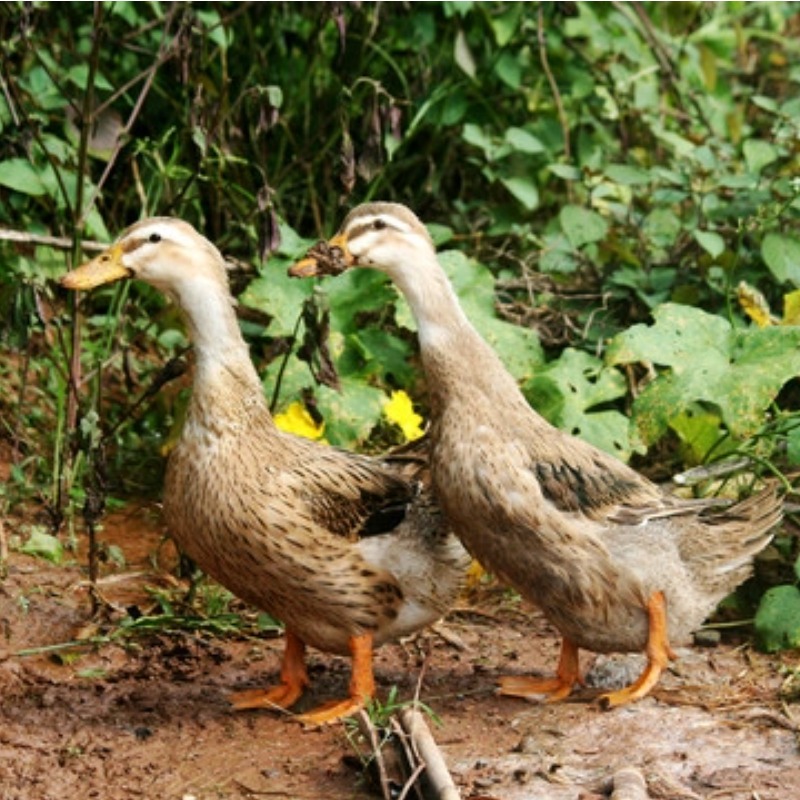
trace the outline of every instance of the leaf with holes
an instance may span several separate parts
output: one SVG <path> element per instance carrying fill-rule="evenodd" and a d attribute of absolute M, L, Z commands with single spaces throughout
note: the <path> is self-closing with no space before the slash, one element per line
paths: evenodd
<path fill-rule="evenodd" d="M 655 325 L 634 325 L 614 338 L 606 354 L 607 364 L 614 365 L 644 363 L 662 368 L 658 375 L 633 402 L 634 421 L 641 442 L 648 446 L 664 435 L 670 422 L 697 402 L 709 404 L 719 409 L 724 423 L 733 436 L 740 439 L 753 435 L 763 424 L 765 411 L 786 382 L 800 373 L 800 327 L 790 326 L 734 329 L 727 320 L 692 307 L 666 303 L 654 310 Z"/>

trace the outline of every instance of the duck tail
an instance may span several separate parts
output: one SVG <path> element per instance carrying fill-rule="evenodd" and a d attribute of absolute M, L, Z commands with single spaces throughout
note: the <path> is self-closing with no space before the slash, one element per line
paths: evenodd
<path fill-rule="evenodd" d="M 783 519 L 783 499 L 775 482 L 767 487 L 736 504 L 714 514 L 707 521 L 713 530 L 719 555 L 714 572 L 723 583 L 728 584 L 728 592 L 751 574 L 753 558 L 770 543 L 773 537 L 775 528 Z"/>

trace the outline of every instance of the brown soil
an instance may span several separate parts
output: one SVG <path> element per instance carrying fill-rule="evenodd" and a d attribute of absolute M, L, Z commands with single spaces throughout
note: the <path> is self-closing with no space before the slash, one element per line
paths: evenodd
<path fill-rule="evenodd" d="M 0 800 L 124 799 L 313 798 L 360 800 L 379 796 L 354 763 L 353 726 L 342 723 L 323 730 L 304 730 L 287 715 L 259 712 L 233 713 L 226 699 L 230 689 L 268 685 L 276 679 L 282 647 L 280 636 L 227 635 L 167 630 L 146 637 L 51 651 L 41 649 L 99 631 L 89 624 L 89 604 L 81 553 L 74 564 L 57 566 L 13 551 L 0 586 Z M 603 713 L 594 701 L 599 690 L 587 686 L 562 705 L 540 705 L 494 695 L 495 677 L 508 672 L 550 671 L 555 665 L 559 641 L 546 622 L 497 588 L 482 587 L 438 628 L 410 641 L 382 648 L 376 655 L 376 674 L 382 698 L 395 686 L 400 700 L 411 700 L 420 684 L 420 697 L 442 720 L 432 729 L 463 798 L 568 800 L 606 796 L 611 777 L 623 766 L 637 767 L 646 778 L 650 797 L 783 800 L 799 797 L 800 653 L 767 656 L 731 642 L 712 648 L 686 648 L 651 696 L 630 707 Z M 136 508 L 107 517 L 101 538 L 123 548 L 125 568 L 105 567 L 100 589 L 114 604 L 146 609 L 151 599 L 144 587 L 175 588 L 174 555 L 161 542 L 156 510 Z M 313 651 L 309 659 L 313 685 L 301 708 L 345 694 L 349 676 L 348 661 Z M 638 667 L 637 657 L 597 658 L 589 674 L 607 687 Z M 9 521 L 4 538 L 16 532 Z"/>

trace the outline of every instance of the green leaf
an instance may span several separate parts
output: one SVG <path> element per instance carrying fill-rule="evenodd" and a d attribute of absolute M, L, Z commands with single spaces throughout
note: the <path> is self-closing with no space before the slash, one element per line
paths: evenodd
<path fill-rule="evenodd" d="M 621 164 L 611 164 L 605 170 L 605 175 L 613 182 L 623 185 L 640 185 L 647 184 L 652 180 L 652 176 L 649 171 L 633 166 Z"/>
<path fill-rule="evenodd" d="M 40 196 L 47 193 L 47 189 L 38 173 L 28 160 L 15 158 L 0 162 L 0 184 L 16 191 L 33 196 Z"/>
<path fill-rule="evenodd" d="M 491 137 L 485 133 L 481 127 L 473 123 L 466 123 L 463 128 L 462 137 L 466 142 L 482 150 L 488 161 L 494 160 L 495 145 Z"/>
<path fill-rule="evenodd" d="M 466 37 L 462 29 L 459 29 L 456 35 L 454 46 L 454 58 L 456 63 L 463 72 L 474 80 L 476 73 L 476 64 L 470 48 L 467 42 Z"/>
<path fill-rule="evenodd" d="M 743 145 L 743 153 L 748 170 L 753 173 L 758 174 L 762 171 L 762 169 L 778 159 L 779 153 L 778 149 L 770 142 L 758 139 L 747 139 Z"/>
<path fill-rule="evenodd" d="M 777 280 L 781 282 L 791 282 L 800 287 L 800 240 L 783 234 L 773 233 L 768 233 L 762 242 L 761 253 L 765 263 Z"/>
<path fill-rule="evenodd" d="M 681 442 L 681 453 L 684 464 L 688 466 L 703 464 L 713 449 L 718 456 L 722 452 L 719 445 L 724 436 L 724 432 L 721 427 L 721 418 L 719 414 L 708 411 L 699 405 L 687 409 L 674 417 L 670 422 L 670 426 L 677 434 Z"/>
<path fill-rule="evenodd" d="M 571 245 L 577 249 L 586 244 L 602 240 L 607 235 L 608 225 L 604 218 L 597 213 L 579 206 L 571 205 L 565 205 L 559 215 L 560 224 Z"/>
<path fill-rule="evenodd" d="M 794 585 L 783 585 L 769 588 L 762 597 L 755 618 L 755 631 L 759 646 L 767 652 L 771 652 L 800 647 L 800 589 Z"/>
<path fill-rule="evenodd" d="M 624 397 L 626 393 L 626 380 L 617 370 L 604 368 L 602 362 L 583 351 L 567 348 L 558 360 L 539 370 L 533 378 L 525 384 L 524 391 L 533 406 L 554 425 L 624 460 L 631 456 L 631 448 L 628 417 L 615 410 L 590 411 L 591 409 Z"/>
<path fill-rule="evenodd" d="M 20 552 L 30 555 L 45 559 L 55 564 L 59 564 L 62 560 L 63 556 L 63 546 L 58 538 L 48 533 L 42 527 L 33 527 L 29 536 L 25 543 L 20 548 Z"/>
<path fill-rule="evenodd" d="M 698 401 L 717 407 L 727 428 L 734 437 L 743 438 L 753 435 L 762 427 L 766 410 L 786 382 L 800 373 L 800 327 L 792 326 L 734 329 L 724 318 L 687 306 L 667 302 L 654 311 L 655 325 L 636 325 L 616 336 L 607 350 L 606 361 L 612 365 L 639 363 L 652 364 L 665 368 L 633 402 L 634 420 L 644 444 L 651 444 L 660 438 L 674 419 Z"/>
<path fill-rule="evenodd" d="M 578 168 L 568 164 L 563 164 L 556 163 L 548 165 L 548 170 L 554 175 L 564 180 L 575 181 L 580 180 L 582 176 L 581 172 Z"/>
<path fill-rule="evenodd" d="M 276 336 L 291 336 L 295 329 L 304 302 L 314 290 L 314 282 L 298 280 L 288 277 L 287 269 L 293 261 L 278 257 L 274 257 L 269 260 L 264 275 L 252 281 L 241 297 L 242 303 L 265 312 L 272 318 L 268 328 L 270 334 Z"/>
<path fill-rule="evenodd" d="M 645 219 L 643 226 L 643 233 L 653 244 L 659 247 L 669 247 L 674 243 L 682 228 L 681 219 L 672 211 L 665 208 L 656 208 Z"/>
<path fill-rule="evenodd" d="M 541 141 L 535 136 L 522 128 L 516 127 L 511 127 L 506 130 L 504 137 L 505 141 L 516 151 L 528 154 L 536 154 L 545 152 L 545 148 Z"/>
<path fill-rule="evenodd" d="M 721 235 L 714 232 L 695 230 L 693 233 L 694 238 L 707 253 L 714 259 L 718 258 L 725 250 L 725 242 Z"/>
<path fill-rule="evenodd" d="M 318 386 L 315 391 L 317 406 L 325 421 L 325 438 L 333 445 L 352 448 L 360 445 L 366 440 L 381 418 L 383 406 L 386 401 L 386 394 L 381 390 L 368 385 L 358 380 L 342 379 L 342 391 L 340 392 L 323 385 Z"/>
<path fill-rule="evenodd" d="M 511 178 L 502 178 L 501 182 L 516 199 L 529 211 L 536 209 L 539 204 L 539 196 L 538 189 L 534 182 L 527 178 L 513 177 Z"/>
<path fill-rule="evenodd" d="M 789 431 L 787 435 L 787 458 L 790 464 L 794 466 L 800 465 L 800 426 L 798 426 Z"/>

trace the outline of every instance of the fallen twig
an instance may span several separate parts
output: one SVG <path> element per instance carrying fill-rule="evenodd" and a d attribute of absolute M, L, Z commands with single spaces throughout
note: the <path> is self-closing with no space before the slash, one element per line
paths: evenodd
<path fill-rule="evenodd" d="M 424 764 L 426 777 L 437 800 L 460 800 L 461 796 L 450 774 L 443 756 L 421 712 L 417 708 L 409 707 L 401 711 L 399 715 L 400 722 L 404 730 L 410 738 L 415 754 Z"/>
<path fill-rule="evenodd" d="M 625 767 L 616 771 L 613 776 L 613 788 L 611 796 L 611 800 L 649 800 L 649 796 L 645 779 L 641 771 L 634 767 Z"/>
<path fill-rule="evenodd" d="M 74 240 L 69 237 L 60 237 L 14 230 L 6 228 L 0 228 L 0 240 L 17 242 L 25 244 L 43 245 L 65 250 L 71 250 L 74 244 Z M 107 248 L 108 244 L 101 243 L 94 241 L 81 241 L 81 247 L 85 250 L 91 252 L 101 252 Z"/>

